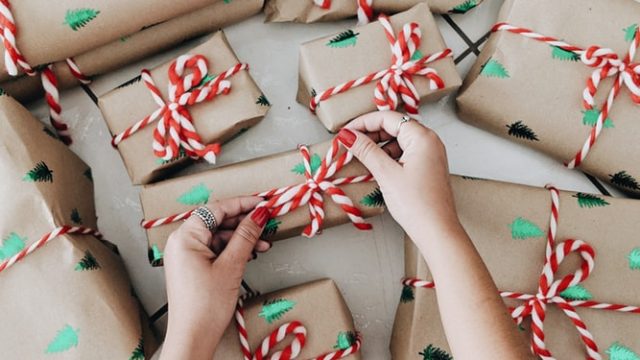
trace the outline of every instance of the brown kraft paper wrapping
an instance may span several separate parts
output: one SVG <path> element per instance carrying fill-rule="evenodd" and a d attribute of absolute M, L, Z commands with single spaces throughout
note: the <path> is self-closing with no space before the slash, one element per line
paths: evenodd
<path fill-rule="evenodd" d="M 269 190 L 306 182 L 304 175 L 293 172 L 294 167 L 302 165 L 302 157 L 298 150 L 291 151 L 221 167 L 211 170 L 144 186 L 140 195 L 145 219 L 150 220 L 169 216 L 194 209 L 197 205 L 186 205 L 184 199 L 191 190 L 199 188 L 204 189 L 209 194 L 208 203 L 217 200 L 260 193 Z M 273 219 L 274 226 L 269 225 L 267 240 L 280 240 L 299 235 L 309 222 L 309 206 L 303 206 L 281 217 Z M 374 182 L 343 185 L 339 186 L 362 212 L 364 217 L 376 216 L 384 211 L 383 207 L 365 205 L 361 202 L 368 195 L 374 193 L 378 185 Z M 154 265 L 159 265 L 159 254 L 163 252 L 168 236 L 181 224 L 179 222 L 152 228 L 147 230 L 150 252 L 150 259 Z M 348 218 L 341 208 L 331 200 L 330 196 L 324 195 L 325 220 L 322 228 L 326 228 L 350 222 Z M 355 159 L 335 174 L 335 178 L 364 175 L 369 172 Z M 323 143 L 309 147 L 311 153 L 324 157 L 331 143 Z"/>
<path fill-rule="evenodd" d="M 257 124 L 268 111 L 269 105 L 257 102 L 262 93 L 246 69 L 227 79 L 231 82 L 231 91 L 226 95 L 221 94 L 211 100 L 187 107 L 194 120 L 195 127 L 204 144 L 216 142 L 223 143 L 245 129 Z M 120 87 L 100 97 L 99 106 L 110 130 L 113 135 L 119 134 L 136 122 L 155 111 L 159 106 L 153 99 L 149 90 L 142 81 L 134 81 L 132 84 Z M 184 164 L 187 158 L 163 164 L 154 154 L 152 149 L 153 131 L 156 126 L 156 122 L 139 131 L 119 144 L 118 148 L 134 184 L 142 184 L 156 180 L 174 166 Z M 213 35 L 211 39 L 190 51 L 189 54 L 201 54 L 209 60 L 209 74 L 218 74 L 227 70 L 240 62 L 229 45 L 223 32 L 221 31 Z M 150 71 L 152 76 L 165 101 L 168 99 L 167 86 L 169 81 L 167 71 L 172 61 Z"/>
<path fill-rule="evenodd" d="M 189 39 L 232 25 L 261 11 L 264 0 L 235 0 L 230 2 L 218 1 L 212 5 L 143 29 L 136 33 L 122 38 L 74 57 L 75 62 L 85 75 L 91 77 L 107 73 L 144 58 L 166 50 Z M 42 83 L 39 77 L 21 76 L 21 77 L 1 83 L 0 87 L 20 101 L 30 101 L 43 95 Z M 57 77 L 59 89 L 64 89 L 79 85 L 78 81 L 71 73 L 65 61 L 54 63 L 54 71 Z"/>
<path fill-rule="evenodd" d="M 267 21 L 276 22 L 295 22 L 308 23 L 320 21 L 332 21 L 356 16 L 357 10 L 357 0 L 332 0 L 332 6 L 328 9 L 324 9 L 318 6 L 311 0 L 266 0 L 265 11 L 267 17 Z M 373 10 L 379 13 L 393 14 L 407 10 L 420 3 L 426 3 L 432 12 L 441 14 L 448 13 L 465 13 L 479 5 L 483 0 L 373 0 Z"/>
<path fill-rule="evenodd" d="M 124 36 L 136 33 L 145 27 L 156 24 L 210 5 L 213 0 L 189 0 L 183 1 L 161 0 L 139 0 L 135 1 L 125 0 L 64 0 L 56 1 L 54 6 L 49 0 L 15 0 L 11 2 L 11 9 L 17 29 L 17 47 L 32 67 L 55 62 L 84 53 L 91 49 L 107 44 Z M 4 65 L 4 58 L 0 58 L 0 80 L 5 80 L 9 78 Z"/>
<path fill-rule="evenodd" d="M 460 220 L 478 250 L 500 290 L 536 294 L 545 254 L 546 238 L 551 210 L 551 201 L 549 190 L 513 184 L 480 180 L 469 180 L 452 176 L 453 191 Z M 580 239 L 591 245 L 595 251 L 595 267 L 588 279 L 580 284 L 592 295 L 594 301 L 630 305 L 640 305 L 637 289 L 640 279 L 640 224 L 637 220 L 640 204 L 634 200 L 560 192 L 559 224 L 556 244 L 568 239 Z M 415 359 L 429 344 L 450 353 L 441 323 L 434 289 L 417 288 L 412 291 L 415 299 L 403 302 L 398 307 L 391 345 L 393 359 Z M 605 357 L 605 352 L 616 342 L 640 354 L 640 315 L 582 308 L 577 308 L 578 313 L 593 335 L 603 357 L 614 360 L 614 356 Z M 584 347 L 573 324 L 555 304 L 548 304 L 544 328 L 547 347 L 557 359 L 576 359 L 585 357 Z M 427 265 L 410 239 L 406 239 L 405 271 L 407 277 L 431 280 Z M 521 218 L 534 224 L 540 236 L 513 240 L 511 226 L 516 218 Z M 580 258 L 573 253 L 562 262 L 556 280 L 579 269 Z M 522 335 L 531 341 L 530 318 L 523 325 Z M 507 300 L 508 306 L 518 306 L 523 302 Z M 514 331 L 519 331 L 514 324 Z"/>
<path fill-rule="evenodd" d="M 298 357 L 302 359 L 310 359 L 336 350 L 338 336 L 342 333 L 356 333 L 351 313 L 335 283 L 329 279 L 323 279 L 268 294 L 246 301 L 244 305 L 244 313 L 250 346 L 253 353 L 257 350 L 264 339 L 273 331 L 283 324 L 294 321 L 299 321 L 305 326 L 307 333 L 305 345 Z M 242 355 L 237 326 L 234 320 L 226 331 L 216 350 L 213 360 L 242 360 Z M 284 313 L 277 320 L 273 315 L 274 311 L 264 306 L 265 302 L 280 301 L 290 306 L 283 306 Z M 361 354 L 358 352 L 345 358 L 354 360 L 361 359 Z M 288 336 L 282 343 L 289 344 L 293 336 Z M 282 345 L 276 348 L 282 349 Z"/>
<path fill-rule="evenodd" d="M 136 354 L 151 356 L 157 347 L 155 337 L 148 326 L 147 319 L 133 293 L 122 261 L 110 246 L 88 235 L 59 236 L 0 273 L 0 306 L 3 310 L 3 320 L 0 326 L 0 345 L 4 359 L 33 359 L 56 355 L 69 359 L 127 359 Z M 14 100 L 7 96 L 0 96 L 0 154 L 0 170 L 4 177 L 0 191 L 5 206 L 0 209 L 0 262 L 12 257 L 23 246 L 15 247 L 16 242 L 29 246 L 59 225 L 80 225 L 96 229 L 96 219 L 93 198 L 93 187 L 88 166 L 68 150 L 66 146 L 43 131 L 44 126 Z M 77 336 L 77 344 L 55 338 L 64 329 Z M 89 252 L 95 261 L 82 264 Z M 142 340 L 144 347 L 136 350 Z M 42 164 L 37 172 L 33 169 Z"/>
<path fill-rule="evenodd" d="M 583 125 L 582 93 L 594 69 L 579 61 L 564 60 L 552 55 L 553 49 L 550 45 L 512 33 L 500 31 L 492 35 L 465 81 L 457 101 L 460 116 L 463 120 L 499 135 L 542 151 L 565 163 L 572 160 L 588 138 L 592 127 Z M 538 33 L 561 39 L 569 44 L 585 48 L 595 45 L 612 49 L 622 58 L 628 53 L 630 45 L 625 39 L 625 30 L 640 21 L 640 3 L 626 0 L 601 1 L 597 0 L 580 1 L 570 0 L 562 2 L 547 0 L 533 2 L 507 0 L 498 18 L 515 26 L 528 28 Z M 637 140 L 640 136 L 640 126 L 637 122 L 640 108 L 632 102 L 628 88 L 624 87 L 615 101 L 609 118 L 613 121 L 613 128 L 605 128 L 580 169 L 627 191 L 640 195 L 640 161 L 640 149 Z M 601 82 L 595 103 L 599 110 L 613 86 L 612 77 Z M 508 135 L 516 122 L 527 127 L 532 132 L 519 137 Z M 499 71 L 489 78 L 483 67 L 491 59 L 496 68 L 503 67 L 508 77 Z"/>
<path fill-rule="evenodd" d="M 300 51 L 299 85 L 297 100 L 305 106 L 309 106 L 312 90 L 319 94 L 332 87 L 390 67 L 392 59 L 389 40 L 387 39 L 382 26 L 377 22 L 356 28 L 352 31 L 358 34 L 353 46 L 329 47 L 330 40 L 337 34 L 302 44 Z M 374 99 L 374 90 L 377 84 L 373 82 L 333 96 L 321 102 L 316 111 L 317 115 L 326 128 L 334 132 L 359 115 L 376 110 Z M 442 51 L 447 48 L 432 16 L 425 4 L 420 4 L 410 10 L 391 17 L 391 24 L 396 32 L 402 29 L 403 25 L 410 22 L 417 22 L 422 32 L 422 40 L 419 49 L 424 56 Z M 457 72 L 452 58 L 448 57 L 428 64 L 436 70 L 446 85 L 442 90 L 429 90 L 429 80 L 421 76 L 414 76 L 414 82 L 422 101 L 435 101 L 457 89 L 462 82 Z"/>

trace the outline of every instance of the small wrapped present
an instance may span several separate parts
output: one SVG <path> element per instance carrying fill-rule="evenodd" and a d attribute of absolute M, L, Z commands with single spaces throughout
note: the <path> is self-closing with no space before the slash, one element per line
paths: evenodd
<path fill-rule="evenodd" d="M 118 148 L 134 184 L 144 184 L 158 179 L 171 168 L 183 163 L 190 158 L 203 158 L 213 164 L 222 143 L 259 122 L 267 112 L 270 105 L 248 72 L 248 64 L 240 63 L 221 30 L 206 42 L 174 60 L 150 71 L 143 70 L 141 76 L 100 97 L 99 105 L 103 115 L 114 137 L 112 143 Z"/>
<path fill-rule="evenodd" d="M 82 77 L 89 80 L 95 76 L 107 73 L 173 47 L 186 40 L 210 33 L 238 22 L 251 16 L 261 11 L 264 0 L 235 0 L 230 2 L 224 1 L 218 1 L 204 8 L 168 20 L 154 25 L 145 27 L 133 34 L 122 37 L 108 44 L 90 50 L 80 55 L 74 56 L 74 62 L 77 67 L 76 74 L 65 60 L 53 64 L 53 70 L 57 77 L 58 89 L 65 89 L 79 85 Z M 13 80 L 8 80 L 0 83 L 0 87 L 12 96 L 22 102 L 30 101 L 42 96 L 43 90 L 41 80 L 37 77 L 21 76 Z"/>
<path fill-rule="evenodd" d="M 626 0 L 602 1 L 598 0 L 536 1 L 508 0 L 504 4 L 492 35 L 465 81 L 457 101 L 460 115 L 462 119 L 497 134 L 542 151 L 562 161 L 570 168 L 579 168 L 625 191 L 640 195 L 640 147 L 637 140 L 640 135 L 640 125 L 636 121 L 640 112 L 640 66 L 636 55 L 640 42 L 640 3 Z"/>
<path fill-rule="evenodd" d="M 361 339 L 355 328 L 351 313 L 335 283 L 329 279 L 323 279 L 254 298 L 244 301 L 240 301 L 236 313 L 236 323 L 229 326 L 217 348 L 214 359 L 221 360 L 248 358 L 263 359 L 282 351 L 283 358 L 320 359 L 361 359 L 360 353 Z"/>
<path fill-rule="evenodd" d="M 532 341 L 534 353 L 540 355 L 549 352 L 557 359 L 621 359 L 635 359 L 640 357 L 640 301 L 635 284 L 640 281 L 640 223 L 636 220 L 640 205 L 637 201 L 590 194 L 559 191 L 551 187 L 545 189 L 505 183 L 454 177 L 452 182 L 459 218 L 487 266 L 518 326 L 513 328 Z M 441 323 L 436 300 L 436 292 L 426 264 L 411 241 L 407 238 L 405 262 L 406 275 L 390 348 L 394 359 L 432 358 L 450 359 L 450 352 Z M 531 321 L 531 317 L 542 319 L 542 325 Z M 534 335 L 544 333 L 544 338 Z"/>
<path fill-rule="evenodd" d="M 362 218 L 381 214 L 384 210 L 384 202 L 381 192 L 366 169 L 348 152 L 341 150 L 338 142 L 335 138 L 331 143 L 326 143 L 309 147 L 303 146 L 299 151 L 292 151 L 230 165 L 207 171 L 144 186 L 140 195 L 145 219 L 141 224 L 147 231 L 150 261 L 155 265 L 162 265 L 162 255 L 167 238 L 195 208 L 219 199 L 256 194 L 266 199 L 260 206 L 271 208 L 271 217 L 261 238 L 269 240 L 279 240 L 301 234 L 311 238 L 324 227 L 336 226 L 350 221 L 359 229 L 366 230 L 372 228 Z"/>
<path fill-rule="evenodd" d="M 435 101 L 460 87 L 461 80 L 456 70 L 450 49 L 447 49 L 427 5 L 419 4 L 412 9 L 389 18 L 381 17 L 377 22 L 303 44 L 300 49 L 300 59 L 298 101 L 310 107 L 329 130 L 335 132 L 354 117 L 377 109 L 382 110 L 395 109 L 403 105 L 406 112 L 417 117 L 420 101 Z"/>
<path fill-rule="evenodd" d="M 0 195 L 5 205 L 0 212 L 0 304 L 3 312 L 3 320 L 0 324 L 0 345 L 3 359 L 32 359 L 56 356 L 66 359 L 85 359 L 98 357 L 112 359 L 139 359 L 152 355 L 157 347 L 155 338 L 148 325 L 147 318 L 134 294 L 122 261 L 112 245 L 99 240 L 93 198 L 93 185 L 89 167 L 49 133 L 53 134 L 14 100 L 5 95 L 0 97 L 0 145 L 3 149 L 0 156 L 0 168 L 3 178 Z"/>
<path fill-rule="evenodd" d="M 432 12 L 441 14 L 450 13 L 466 13 L 480 4 L 483 0 L 366 0 L 362 1 L 358 0 L 267 0 L 265 7 L 265 12 L 267 16 L 267 21 L 276 22 L 286 22 L 291 21 L 295 22 L 308 23 L 319 21 L 331 21 L 357 16 L 361 24 L 372 20 L 375 13 L 393 14 L 407 10 L 420 3 L 426 3 Z"/>

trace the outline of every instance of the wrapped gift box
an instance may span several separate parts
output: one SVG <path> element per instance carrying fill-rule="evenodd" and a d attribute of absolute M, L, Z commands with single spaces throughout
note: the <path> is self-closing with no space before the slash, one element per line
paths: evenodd
<path fill-rule="evenodd" d="M 459 218 L 486 264 L 499 290 L 536 295 L 545 258 L 546 236 L 550 222 L 551 200 L 549 190 L 499 182 L 452 177 L 452 182 Z M 640 242 L 637 237 L 640 225 L 635 219 L 640 206 L 637 201 L 597 195 L 562 191 L 559 196 L 559 224 L 557 230 L 556 245 L 568 239 L 584 240 L 595 252 L 595 267 L 586 280 L 575 286 L 562 291 L 559 295 L 568 301 L 592 301 L 611 304 L 640 305 L 635 285 L 640 281 Z M 393 359 L 417 359 L 420 353 L 442 351 L 450 353 L 441 323 L 434 289 L 405 287 L 398 307 L 391 346 Z M 634 357 L 619 357 L 628 350 L 640 354 L 640 313 L 626 313 L 576 306 L 577 312 L 593 335 L 603 358 L 615 360 Z M 544 329 L 547 348 L 559 359 L 576 359 L 585 357 L 585 348 L 574 325 L 554 303 L 548 303 Z M 405 269 L 407 278 L 431 280 L 427 265 L 411 241 L 406 239 Z M 555 279 L 560 280 L 566 275 L 575 273 L 580 267 L 580 258 L 572 252 L 560 265 Z M 526 319 L 520 328 L 514 326 L 514 330 L 531 340 L 530 319 Z M 511 307 L 522 305 L 524 301 L 505 299 L 506 304 Z"/>
<path fill-rule="evenodd" d="M 551 0 L 531 1 L 509 0 L 504 3 L 498 20 L 507 24 L 493 33 L 466 79 L 457 99 L 460 117 L 464 120 L 501 136 L 542 151 L 571 166 L 579 166 L 582 170 L 629 192 L 640 194 L 640 163 L 636 160 L 640 155 L 637 139 L 640 135 L 640 126 L 636 121 L 640 111 L 629 89 L 640 85 L 640 75 L 621 85 L 619 94 L 612 102 L 608 116 L 601 115 L 606 98 L 610 96 L 617 73 L 609 77 L 599 74 L 603 69 L 594 65 L 610 66 L 597 56 L 608 48 L 616 54 L 621 65 L 631 48 L 636 48 L 640 42 L 638 27 L 640 16 L 640 3 L 624 0 L 601 1 L 597 0 L 580 1 L 572 0 L 559 2 Z M 508 31 L 508 26 L 514 26 L 517 32 L 525 28 L 537 34 L 560 39 L 568 45 L 582 49 L 573 52 L 555 42 L 538 41 L 531 33 L 519 34 Z M 587 109 L 584 104 L 586 86 L 595 73 L 604 79 L 596 87 L 592 109 Z M 592 139 L 593 128 L 600 116 L 604 121 L 602 131 L 588 153 L 581 151 Z M 640 72 L 637 57 L 625 66 L 627 71 Z M 603 49 L 589 56 L 583 51 L 597 45 Z M 580 163 L 572 163 L 579 151 L 583 153 Z M 587 63 L 581 61 L 583 52 Z"/>
<path fill-rule="evenodd" d="M 146 222 L 149 224 L 157 222 L 159 226 L 146 229 L 149 242 L 149 257 L 153 264 L 159 265 L 167 238 L 180 224 L 181 214 L 187 215 L 189 211 L 216 200 L 255 194 L 285 187 L 306 183 L 304 172 L 303 158 L 298 150 L 287 152 L 221 167 L 211 170 L 147 185 L 142 188 L 140 196 Z M 304 205 L 283 216 L 277 216 L 268 222 L 263 237 L 268 240 L 279 240 L 299 235 L 310 222 L 308 205 Z M 347 183 L 339 186 L 361 212 L 363 217 L 378 215 L 384 211 L 382 196 L 375 182 Z M 325 215 L 322 227 L 330 227 L 348 222 L 349 218 L 341 207 L 332 200 L 328 195 L 320 193 L 323 197 Z M 328 180 L 354 176 L 363 176 L 369 173 L 355 158 Z M 331 146 L 330 142 L 309 147 L 311 158 L 311 169 L 317 171 L 323 158 Z M 166 224 L 161 219 L 169 220 Z"/>
<path fill-rule="evenodd" d="M 305 43 L 300 48 L 299 86 L 297 99 L 302 105 L 309 106 L 312 98 L 320 96 L 331 89 L 353 80 L 388 69 L 393 64 L 390 43 L 380 22 L 375 22 L 368 25 L 348 30 L 344 32 Z M 377 82 L 373 81 L 334 95 L 320 102 L 315 112 L 328 130 L 335 132 L 356 116 L 376 110 L 374 99 L 374 92 Z M 421 34 L 421 41 L 417 50 L 411 54 L 412 61 L 439 53 L 448 54 L 448 50 L 432 16 L 426 4 L 420 4 L 409 10 L 391 17 L 390 22 L 397 35 L 405 24 L 416 23 Z M 412 75 L 414 84 L 421 101 L 435 101 L 457 89 L 462 84 L 451 55 L 425 64 L 434 70 L 442 81 L 442 87 L 433 89 L 430 81 L 426 76 Z"/>
<path fill-rule="evenodd" d="M 5 204 L 0 211 L 0 306 L 3 310 L 3 320 L 0 326 L 0 345 L 3 359 L 31 359 L 54 355 L 68 359 L 84 359 L 97 357 L 115 359 L 140 359 L 154 353 L 157 343 L 148 325 L 146 316 L 134 294 L 122 261 L 111 245 L 100 241 L 92 235 L 67 234 L 54 237 L 47 243 L 14 263 L 22 252 L 39 242 L 39 238 L 61 226 L 79 226 L 96 229 L 96 218 L 93 200 L 93 184 L 89 167 L 57 140 L 50 136 L 51 132 L 14 100 L 5 95 L 0 97 L 0 144 L 4 150 L 0 156 L 0 167 L 3 177 L 0 193 Z"/>
<path fill-rule="evenodd" d="M 192 116 L 195 129 L 204 144 L 215 143 L 222 143 L 259 122 L 268 111 L 270 104 L 252 78 L 247 70 L 241 70 L 227 79 L 231 85 L 229 94 L 221 94 L 210 100 L 184 107 Z M 99 106 L 113 135 L 122 133 L 139 121 L 156 111 L 160 107 L 143 81 L 137 78 L 100 97 Z M 134 185 L 156 180 L 173 168 L 185 163 L 189 158 L 180 156 L 172 161 L 166 161 L 156 156 L 153 151 L 154 131 L 157 127 L 158 122 L 153 122 L 117 145 Z M 201 55 L 208 60 L 208 77 L 221 74 L 241 63 L 230 47 L 223 32 L 219 31 L 210 40 L 190 51 L 189 55 Z M 165 102 L 168 102 L 168 68 L 177 61 L 175 60 L 149 71 Z M 188 69 L 184 77 L 189 76 Z"/>

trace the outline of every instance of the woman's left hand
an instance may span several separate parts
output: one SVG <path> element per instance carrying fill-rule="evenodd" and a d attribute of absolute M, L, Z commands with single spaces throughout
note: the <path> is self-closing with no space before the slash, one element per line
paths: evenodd
<path fill-rule="evenodd" d="M 207 206 L 213 213 L 219 225 L 218 229 L 212 234 L 200 219 L 193 216 L 188 219 L 170 236 L 166 246 L 164 259 L 169 309 L 169 318 L 167 334 L 162 354 L 162 359 L 211 359 L 217 346 L 232 318 L 235 309 L 246 264 L 251 259 L 254 252 L 265 252 L 272 246 L 269 242 L 258 240 L 269 217 L 268 209 L 264 208 L 253 209 L 263 200 L 258 197 L 240 197 L 216 202 Z"/>

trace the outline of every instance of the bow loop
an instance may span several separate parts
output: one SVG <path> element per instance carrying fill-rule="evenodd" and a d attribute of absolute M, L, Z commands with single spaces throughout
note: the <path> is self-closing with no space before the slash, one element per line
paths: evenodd
<path fill-rule="evenodd" d="M 199 85 L 208 72 L 208 61 L 203 55 L 182 55 L 175 60 L 170 66 L 168 70 L 169 84 L 169 100 L 173 103 L 177 101 L 184 94 L 190 91 Z"/>

